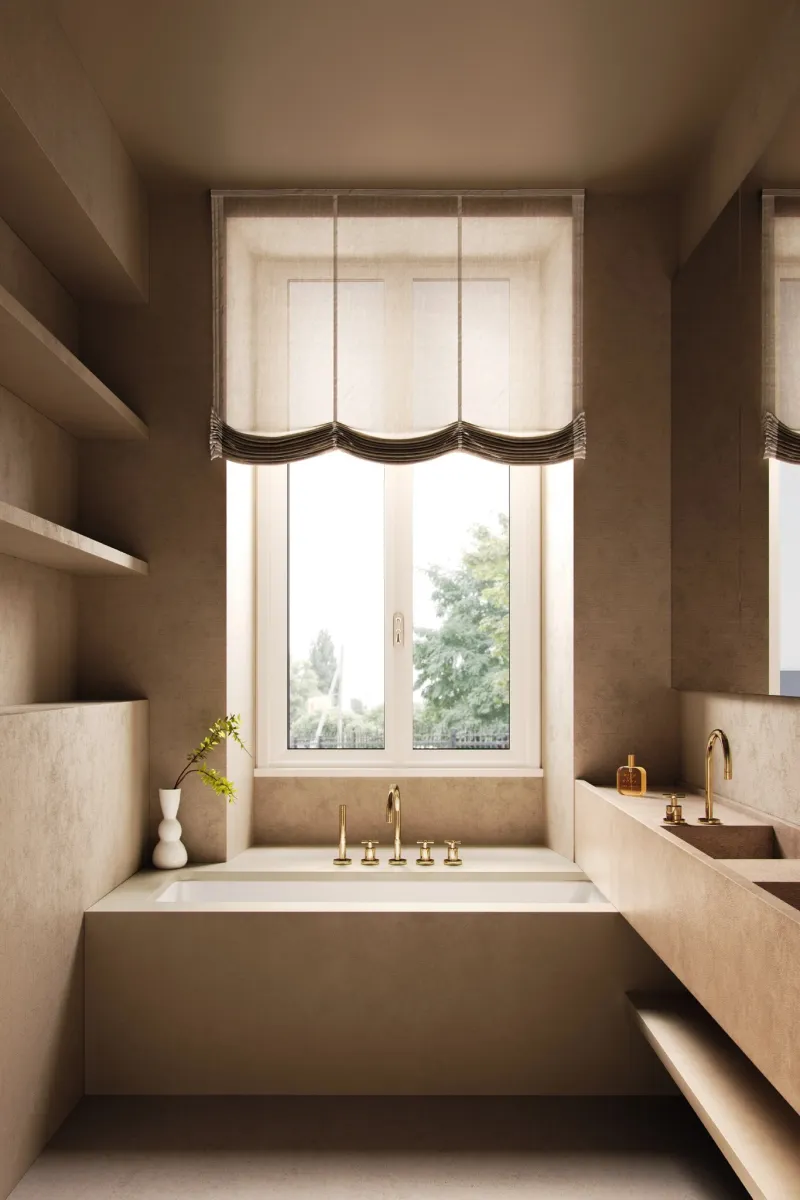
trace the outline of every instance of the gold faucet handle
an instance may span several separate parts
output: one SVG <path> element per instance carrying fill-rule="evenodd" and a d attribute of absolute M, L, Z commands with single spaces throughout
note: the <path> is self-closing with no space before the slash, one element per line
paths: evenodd
<path fill-rule="evenodd" d="M 685 793 L 679 793 L 673 792 L 662 794 L 667 800 L 666 812 L 663 823 L 667 825 L 682 825 L 687 823 L 682 814 L 682 805 L 678 802 L 685 798 Z"/>
<path fill-rule="evenodd" d="M 461 841 L 445 839 L 445 844 L 448 848 L 445 860 L 445 865 L 449 865 L 453 866 L 462 864 L 458 848 L 462 845 Z"/>
<path fill-rule="evenodd" d="M 421 840 L 416 843 L 421 847 L 420 854 L 416 861 L 417 865 L 423 866 L 434 865 L 434 861 L 431 855 L 431 848 L 436 842 L 429 840 Z"/>
<path fill-rule="evenodd" d="M 361 844 L 366 847 L 364 857 L 361 858 L 362 865 L 376 865 L 380 862 L 374 850 L 380 843 L 374 840 L 365 840 Z"/>

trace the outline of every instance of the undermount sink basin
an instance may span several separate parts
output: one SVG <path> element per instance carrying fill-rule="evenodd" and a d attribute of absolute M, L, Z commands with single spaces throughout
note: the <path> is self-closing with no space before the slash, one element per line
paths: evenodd
<path fill-rule="evenodd" d="M 668 832 L 693 846 L 714 859 L 772 859 L 779 855 L 773 828 L 767 825 L 750 824 L 746 825 L 721 824 L 709 826 L 688 824 L 671 828 L 664 826 Z"/>
<path fill-rule="evenodd" d="M 768 881 L 766 882 L 756 881 L 758 886 L 797 909 L 800 910 L 800 881 Z"/>

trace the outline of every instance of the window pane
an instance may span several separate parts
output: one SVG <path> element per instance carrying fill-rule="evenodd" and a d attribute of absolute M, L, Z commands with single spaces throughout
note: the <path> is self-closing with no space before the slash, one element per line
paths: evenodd
<path fill-rule="evenodd" d="M 464 455 L 454 455 L 414 467 L 413 502 L 414 575 L 413 586 L 414 626 L 414 749 L 508 749 L 510 745 L 509 532 L 509 468 Z"/>
<path fill-rule="evenodd" d="M 463 412 L 466 419 L 500 430 L 509 428 L 510 365 L 510 285 L 508 279 L 471 279 L 462 282 L 462 392 Z M 419 280 L 413 282 L 413 409 L 415 429 L 428 429 L 446 425 L 458 415 L 458 285 L 456 280 Z"/>
<path fill-rule="evenodd" d="M 383 467 L 336 452 L 288 467 L 289 509 L 289 698 L 288 749 L 384 749 L 384 596 Z"/>

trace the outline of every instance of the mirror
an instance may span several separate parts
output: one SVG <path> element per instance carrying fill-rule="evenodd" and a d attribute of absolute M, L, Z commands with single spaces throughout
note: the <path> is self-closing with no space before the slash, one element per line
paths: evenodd
<path fill-rule="evenodd" d="M 672 437 L 673 601 L 673 687 L 687 690 L 800 695 L 800 465 L 764 459 L 763 413 L 766 405 L 785 425 L 800 431 L 800 198 L 782 195 L 766 200 L 763 219 L 761 190 L 753 183 L 734 197 L 675 278 L 673 289 L 673 433 Z"/>

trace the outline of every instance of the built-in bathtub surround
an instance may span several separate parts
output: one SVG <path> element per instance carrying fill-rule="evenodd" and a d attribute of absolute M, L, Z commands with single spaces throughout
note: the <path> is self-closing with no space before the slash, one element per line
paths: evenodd
<path fill-rule="evenodd" d="M 389 846 L 393 836 L 385 818 L 387 792 L 396 783 L 401 784 L 403 844 L 414 848 L 418 839 L 433 839 L 441 845 L 445 838 L 459 839 L 465 844 L 493 846 L 540 845 L 545 842 L 545 828 L 542 777 L 413 777 L 409 778 L 352 776 L 346 778 L 282 777 L 258 777 L 255 781 L 253 821 L 253 841 L 255 845 L 329 845 L 335 849 L 338 837 L 338 805 L 347 804 L 348 841 L 357 848 L 362 839 L 373 838 Z"/>
<path fill-rule="evenodd" d="M 628 1018 L 626 991 L 675 986 L 670 973 L 575 865 L 546 848 L 462 847 L 463 867 L 447 869 L 440 850 L 434 867 L 390 867 L 388 848 L 376 867 L 333 865 L 334 847 L 251 849 L 226 864 L 175 873 L 141 872 L 87 912 L 86 1087 L 94 1094 L 544 1094 L 641 1094 L 662 1092 L 668 1083 Z"/>
<path fill-rule="evenodd" d="M 0 712 L 0 760 L 4 764 L 0 795 L 0 908 L 4 914 L 0 937 L 0 1196 L 5 1196 L 83 1093 L 83 911 L 137 869 L 142 858 L 147 798 L 147 703 L 141 702 L 48 706 Z"/>
<path fill-rule="evenodd" d="M 704 777 L 705 745 L 709 730 L 717 726 L 723 728 L 730 739 L 734 768 L 733 779 L 725 781 L 720 770 L 715 771 L 714 790 L 721 796 L 800 827 L 800 701 L 794 698 L 700 693 L 681 693 L 681 774 L 691 786 L 701 786 Z"/>

